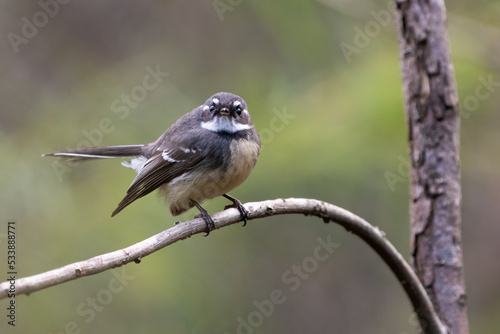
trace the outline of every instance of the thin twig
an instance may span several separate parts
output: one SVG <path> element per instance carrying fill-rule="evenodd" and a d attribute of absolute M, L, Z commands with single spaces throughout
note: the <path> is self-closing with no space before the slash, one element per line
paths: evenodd
<path fill-rule="evenodd" d="M 248 220 L 282 214 L 296 214 L 313 215 L 321 218 L 326 222 L 331 221 L 339 224 L 368 243 L 381 257 L 394 273 L 405 290 L 419 318 L 421 326 L 426 333 L 447 334 L 442 325 L 422 285 L 411 268 L 402 256 L 386 238 L 384 233 L 361 218 L 346 210 L 325 202 L 313 199 L 288 198 L 249 203 L 244 205 L 248 212 Z M 84 261 L 73 263 L 60 268 L 36 275 L 16 280 L 16 295 L 31 293 L 78 278 L 91 275 L 126 264 L 133 261 L 138 262 L 146 256 L 167 246 L 196 234 L 205 232 L 206 224 L 200 217 L 184 223 L 180 223 L 171 228 L 149 238 L 126 248 L 113 252 L 97 256 Z M 212 215 L 216 229 L 240 222 L 240 212 L 236 209 L 232 208 Z M 10 286 L 10 282 L 2 282 L 0 286 L 0 299 L 6 298 Z"/>

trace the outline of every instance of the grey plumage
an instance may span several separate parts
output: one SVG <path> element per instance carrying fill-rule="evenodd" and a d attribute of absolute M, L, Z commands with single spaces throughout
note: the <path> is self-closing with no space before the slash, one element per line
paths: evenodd
<path fill-rule="evenodd" d="M 86 159 L 128 157 L 137 157 L 130 162 L 122 164 L 135 170 L 139 173 L 128 189 L 126 195 L 112 214 L 112 217 L 136 200 L 158 189 L 170 204 L 170 210 L 173 215 L 179 215 L 193 206 L 197 202 L 223 195 L 236 187 L 246 179 L 255 165 L 260 150 L 260 138 L 251 121 L 245 101 L 241 97 L 228 93 L 216 93 L 203 104 L 184 115 L 172 125 L 156 141 L 146 145 L 134 145 L 86 148 L 77 150 L 57 152 L 45 155 L 71 159 Z"/>

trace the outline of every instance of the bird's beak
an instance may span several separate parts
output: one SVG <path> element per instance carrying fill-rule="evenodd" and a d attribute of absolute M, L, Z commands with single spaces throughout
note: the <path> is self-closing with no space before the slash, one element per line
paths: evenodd
<path fill-rule="evenodd" d="M 228 108 L 222 108 L 219 113 L 222 116 L 230 117 L 228 116 L 230 116 L 230 112 Z"/>

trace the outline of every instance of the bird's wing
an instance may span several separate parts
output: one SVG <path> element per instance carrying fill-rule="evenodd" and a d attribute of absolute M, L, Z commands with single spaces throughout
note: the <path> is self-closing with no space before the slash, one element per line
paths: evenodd
<path fill-rule="evenodd" d="M 146 195 L 153 191 L 162 185 L 190 170 L 204 159 L 205 155 L 203 151 L 193 148 L 179 147 L 175 149 L 167 149 L 163 150 L 159 149 L 148 159 L 128 189 L 126 195 L 112 214 L 113 216 L 137 199 Z"/>

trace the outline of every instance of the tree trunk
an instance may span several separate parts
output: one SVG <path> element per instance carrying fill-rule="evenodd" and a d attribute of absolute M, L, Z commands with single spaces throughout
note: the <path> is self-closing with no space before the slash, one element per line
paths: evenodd
<path fill-rule="evenodd" d="M 446 29 L 446 12 L 444 1 L 432 0 L 396 0 L 396 16 L 398 23 L 400 54 L 408 130 L 411 166 L 410 197 L 411 250 L 413 267 L 428 293 L 440 318 L 451 333 L 468 333 L 468 322 L 466 312 L 466 297 L 461 239 L 461 198 L 459 144 L 459 113 L 455 79 Z"/>

